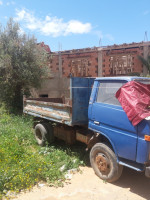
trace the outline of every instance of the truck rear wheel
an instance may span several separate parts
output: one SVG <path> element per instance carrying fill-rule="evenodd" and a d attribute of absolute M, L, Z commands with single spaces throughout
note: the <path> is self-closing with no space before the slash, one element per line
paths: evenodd
<path fill-rule="evenodd" d="M 46 142 L 51 143 L 55 140 L 54 139 L 53 128 L 51 124 L 47 123 L 40 123 L 36 125 L 35 128 L 35 132 L 34 130 L 35 137 L 37 141 L 37 143 L 41 146 L 45 146 L 46 144 Z"/>
<path fill-rule="evenodd" d="M 115 154 L 111 149 L 111 148 L 106 145 L 106 144 L 100 143 L 96 143 L 91 150 L 90 155 L 90 161 L 91 165 L 97 176 L 98 176 L 103 180 L 104 180 L 108 182 L 114 182 L 117 180 L 118 180 L 122 173 L 123 167 L 117 163 L 117 158 Z"/>

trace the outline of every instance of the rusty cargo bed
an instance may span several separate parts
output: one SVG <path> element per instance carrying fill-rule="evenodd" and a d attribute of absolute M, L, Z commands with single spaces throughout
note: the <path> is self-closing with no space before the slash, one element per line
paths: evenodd
<path fill-rule="evenodd" d="M 49 80 L 48 85 L 49 83 L 49 88 L 46 84 L 47 87 L 47 92 L 45 89 L 44 93 L 46 93 L 48 97 L 41 97 L 42 95 L 30 98 L 24 98 L 24 107 L 23 112 L 33 116 L 64 124 L 71 126 L 78 125 L 87 125 L 88 123 L 88 107 L 93 81 L 94 83 L 94 78 L 82 78 L 75 77 L 71 78 L 63 78 L 56 82 L 54 79 Z M 52 89 L 53 86 L 53 91 Z"/>

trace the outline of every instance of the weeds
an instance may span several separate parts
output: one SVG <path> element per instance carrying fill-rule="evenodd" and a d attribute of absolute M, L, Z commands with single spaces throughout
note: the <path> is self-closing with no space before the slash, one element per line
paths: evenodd
<path fill-rule="evenodd" d="M 61 185 L 64 180 L 64 176 L 67 170 L 74 168 L 78 168 L 80 164 L 84 164 L 84 159 L 85 155 L 82 153 L 81 148 L 77 149 L 77 147 L 72 147 L 72 148 L 62 145 L 55 144 L 55 146 L 40 147 L 36 144 L 33 133 L 32 126 L 32 118 L 28 117 L 11 115 L 7 113 L 1 107 L 0 112 L 0 199 L 11 191 L 17 193 L 24 189 L 30 189 L 34 185 L 40 181 L 45 181 L 49 184 L 56 185 Z M 62 166 L 63 166 L 63 170 L 60 170 Z"/>

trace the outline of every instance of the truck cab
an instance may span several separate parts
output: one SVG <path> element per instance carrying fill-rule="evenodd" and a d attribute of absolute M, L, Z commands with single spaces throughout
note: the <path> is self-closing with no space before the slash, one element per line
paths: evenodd
<path fill-rule="evenodd" d="M 150 121 L 144 119 L 140 123 L 135 126 L 133 126 L 115 95 L 119 88 L 125 84 L 130 81 L 135 81 L 150 84 L 150 79 L 141 77 L 108 77 L 106 78 L 99 78 L 95 79 L 89 103 L 88 115 L 89 121 L 88 128 L 96 134 L 96 137 L 100 138 L 99 143 L 97 143 L 92 147 L 90 155 L 91 164 L 95 172 L 99 177 L 108 181 L 112 182 L 116 180 L 120 177 L 123 167 L 126 166 L 138 171 L 145 171 L 146 176 L 150 176 L 149 168 L 150 164 L 150 142 L 145 139 L 145 135 L 149 137 L 150 133 Z"/>

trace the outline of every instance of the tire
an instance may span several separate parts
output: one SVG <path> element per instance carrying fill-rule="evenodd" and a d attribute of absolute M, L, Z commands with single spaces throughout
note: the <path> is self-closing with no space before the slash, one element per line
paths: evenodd
<path fill-rule="evenodd" d="M 120 177 L 122 173 L 123 167 L 117 163 L 117 158 L 115 154 L 110 147 L 109 148 L 106 144 L 100 143 L 96 143 L 91 150 L 90 155 L 90 161 L 91 165 L 97 176 L 104 180 L 108 182 L 113 182 L 117 181 Z"/>
<path fill-rule="evenodd" d="M 40 146 L 45 146 L 46 144 L 46 142 L 51 143 L 55 140 L 54 139 L 53 128 L 51 124 L 47 123 L 40 123 L 36 125 L 35 128 L 34 135 L 35 133 L 35 138 L 37 142 Z"/>

